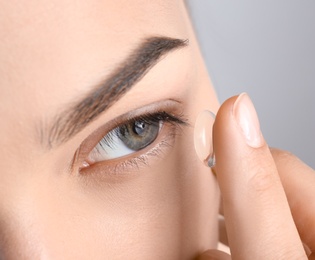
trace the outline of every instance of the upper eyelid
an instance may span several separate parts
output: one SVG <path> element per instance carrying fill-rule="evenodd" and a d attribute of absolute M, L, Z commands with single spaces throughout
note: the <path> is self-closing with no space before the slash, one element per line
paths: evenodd
<path fill-rule="evenodd" d="M 171 122 L 176 122 L 183 125 L 188 125 L 188 120 L 181 115 L 174 116 L 164 111 L 159 111 L 157 112 L 149 113 L 131 118 L 128 121 L 123 123 L 118 126 L 119 127 L 125 124 L 131 123 L 135 121 L 140 120 L 147 121 L 145 120 L 152 121 L 157 120 L 155 121 L 163 120 Z"/>

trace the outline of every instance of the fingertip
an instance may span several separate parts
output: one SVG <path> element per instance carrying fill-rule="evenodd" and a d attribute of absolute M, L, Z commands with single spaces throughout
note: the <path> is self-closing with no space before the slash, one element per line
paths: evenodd
<path fill-rule="evenodd" d="M 213 145 L 214 153 L 216 157 L 216 171 L 220 171 L 220 166 L 233 159 L 232 155 L 236 154 L 237 150 L 239 150 L 241 145 L 234 137 L 235 131 L 235 125 L 233 119 L 233 106 L 239 96 L 233 96 L 225 101 L 221 106 L 218 111 L 214 124 L 213 129 Z"/>
<path fill-rule="evenodd" d="M 223 102 L 218 111 L 216 117 L 213 128 L 214 130 L 214 136 L 220 134 L 221 130 L 225 129 L 225 125 L 232 115 L 233 111 L 233 107 L 236 100 L 237 100 L 238 96 L 234 96 L 230 98 Z M 216 140 L 216 138 L 213 139 Z"/>

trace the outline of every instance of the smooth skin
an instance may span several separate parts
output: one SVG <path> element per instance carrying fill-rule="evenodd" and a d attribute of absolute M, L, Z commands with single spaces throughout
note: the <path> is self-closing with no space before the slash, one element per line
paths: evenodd
<path fill-rule="evenodd" d="M 209 248 L 216 248 L 218 241 L 218 229 L 219 189 L 215 177 L 198 159 L 193 148 L 193 125 L 199 112 L 204 109 L 217 111 L 219 104 L 204 65 L 184 1 L 153 0 L 107 0 L 5 1 L 0 0 L 0 7 L 0 170 L 0 259 L 102 259 L 170 259 L 193 259 Z M 169 37 L 188 41 L 187 46 L 167 52 L 135 86 L 74 136 L 64 143 L 47 148 L 47 136 L 55 119 L 81 100 L 110 76 L 143 41 L 150 37 Z M 84 169 L 84 173 L 78 170 L 83 164 L 76 158 L 87 159 L 88 155 L 83 152 L 91 150 L 111 128 L 109 123 L 126 114 L 131 118 L 135 110 L 141 109 L 142 113 L 152 112 L 152 106 L 157 110 L 184 117 L 190 125 L 173 128 L 172 124 L 165 124 L 157 139 L 145 149 L 110 162 L 105 162 Z M 148 154 L 146 162 L 142 159 L 123 167 L 125 160 Z M 171 106 L 163 105 L 167 101 Z"/>
<path fill-rule="evenodd" d="M 273 160 L 266 144 L 258 148 L 247 147 L 231 113 L 235 98 L 224 103 L 218 115 L 215 127 L 215 152 L 217 156 L 217 179 L 198 159 L 193 147 L 193 125 L 198 114 L 205 109 L 217 112 L 219 105 L 200 52 L 184 1 L 148 0 L 117 0 L 107 1 L 93 0 L 27 1 L 0 1 L 0 176 L 0 259 L 182 259 L 195 259 L 208 249 L 216 248 L 218 243 L 218 217 L 220 196 L 219 185 L 222 191 L 228 233 L 233 259 L 272 259 L 302 257 L 304 252 L 291 216 L 282 185 L 286 191 L 296 224 L 304 242 L 314 251 L 310 242 L 315 241 L 302 226 L 311 223 L 313 194 L 310 189 L 315 186 L 309 170 L 301 169 L 301 175 L 306 175 L 308 189 L 299 174 L 280 182 Z M 123 97 L 62 145 L 47 148 L 47 132 L 55 118 L 89 93 L 95 85 L 107 78 L 146 37 L 166 36 L 190 41 L 187 46 L 167 54 Z M 170 141 L 157 156 L 151 156 L 142 166 L 115 172 L 116 166 L 127 158 L 118 158 L 114 161 L 101 163 L 98 167 L 85 168 L 85 175 L 78 170 L 83 165 L 77 160 L 83 150 L 90 150 L 102 137 L 93 134 L 124 114 L 132 115 L 134 110 L 153 105 L 158 110 L 184 115 L 190 125 L 176 132 L 169 126 L 162 131 L 157 141 L 136 155 L 150 151 L 162 140 Z M 173 102 L 170 108 L 160 104 L 164 101 Z M 268 179 L 275 180 L 275 185 L 268 185 Z M 284 156 L 295 164 L 296 159 Z M 304 202 L 296 205 L 295 199 Z M 283 163 L 291 170 L 290 163 Z M 266 181 L 261 186 L 260 178 Z"/>
<path fill-rule="evenodd" d="M 222 105 L 218 113 L 214 127 L 214 146 L 217 162 L 215 169 L 222 196 L 223 206 L 227 232 L 231 252 L 231 256 L 218 250 L 209 250 L 199 258 L 203 260 L 216 259 L 305 259 L 314 259 L 315 239 L 314 231 L 315 225 L 314 217 L 315 213 L 314 193 L 315 181 L 315 172 L 292 154 L 274 149 L 270 149 L 261 136 L 261 143 L 249 144 L 239 124 L 237 111 L 240 107 L 249 102 L 249 98 L 246 94 L 230 98 Z M 257 116 L 253 106 L 250 108 L 254 121 Z M 249 123 L 256 124 L 259 121 Z"/>

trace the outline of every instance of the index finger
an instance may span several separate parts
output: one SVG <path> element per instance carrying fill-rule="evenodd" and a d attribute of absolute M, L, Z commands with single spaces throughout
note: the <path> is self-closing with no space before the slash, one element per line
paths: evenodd
<path fill-rule="evenodd" d="M 216 171 L 219 184 L 222 194 L 227 231 L 232 256 L 241 259 L 304 259 L 306 256 L 295 225 L 291 215 L 287 200 L 271 154 L 260 132 L 259 124 L 255 110 L 249 98 L 245 93 L 237 97 L 231 98 L 222 105 L 217 115 L 214 127 L 214 149 L 216 156 Z"/>

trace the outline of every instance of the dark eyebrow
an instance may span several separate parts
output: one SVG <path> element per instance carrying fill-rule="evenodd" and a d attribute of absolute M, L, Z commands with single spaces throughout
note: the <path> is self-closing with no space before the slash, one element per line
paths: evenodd
<path fill-rule="evenodd" d="M 79 132 L 88 124 L 94 120 L 120 98 L 138 82 L 142 79 L 147 72 L 166 54 L 174 50 L 188 45 L 188 40 L 177 39 L 166 37 L 151 37 L 146 39 L 110 74 L 108 78 L 98 84 L 81 100 L 59 114 L 55 118 L 48 130 L 48 139 L 44 137 L 44 129 L 40 130 L 42 142 L 48 142 L 48 147 L 51 148 L 67 141 L 72 137 Z"/>

